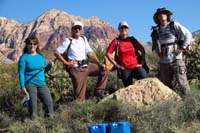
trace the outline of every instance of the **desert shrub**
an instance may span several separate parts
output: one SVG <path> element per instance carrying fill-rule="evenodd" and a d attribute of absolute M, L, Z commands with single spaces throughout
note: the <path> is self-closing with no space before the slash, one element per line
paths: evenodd
<path fill-rule="evenodd" d="M 53 119 L 54 118 L 48 118 L 44 119 L 40 117 L 36 118 L 38 119 L 33 120 L 27 119 L 23 122 L 17 121 L 12 124 L 9 128 L 9 132 L 26 133 L 45 133 L 50 132 L 54 133 L 55 132 L 64 133 L 66 132 L 66 128 L 65 130 L 60 123 L 56 123 Z"/>
<path fill-rule="evenodd" d="M 0 112 L 4 112 L 12 116 L 17 116 L 21 109 L 21 104 L 22 96 L 19 85 L 17 69 L 17 65 L 15 64 L 11 64 L 7 65 L 5 64 L 1 64 L 0 67 L 0 71 L 1 75 L 0 80 Z"/>
<path fill-rule="evenodd" d="M 107 90 L 110 95 L 112 93 L 123 87 L 123 85 L 122 80 L 117 77 L 117 71 L 116 70 L 114 71 L 110 71 L 108 76 L 108 80 L 106 86 L 106 92 Z"/>
<path fill-rule="evenodd" d="M 171 101 L 164 102 L 160 104 L 156 104 L 154 105 L 150 108 L 135 108 L 127 106 L 123 108 L 121 112 L 123 112 L 123 116 L 127 115 L 129 119 L 131 124 L 132 132 L 146 132 L 150 133 L 171 132 L 179 132 L 182 128 L 186 128 L 184 126 L 185 123 L 189 123 L 192 121 L 196 121 L 197 119 L 197 115 L 199 108 L 199 103 L 197 102 L 191 103 L 190 98 L 186 98 L 188 99 L 181 102 Z"/>
<path fill-rule="evenodd" d="M 10 125 L 11 121 L 11 117 L 10 119 L 9 116 L 6 116 L 8 115 L 4 113 L 0 113 L 0 129 L 5 128 L 6 128 Z"/>
<path fill-rule="evenodd" d="M 192 50 L 191 50 L 187 52 L 186 51 L 186 55 L 185 62 L 186 60 L 187 72 L 188 70 L 187 75 L 189 80 L 196 79 L 200 80 L 200 36 L 196 36 L 195 39 L 194 43 L 192 45 Z"/>
<path fill-rule="evenodd" d="M 11 124 L 9 129 L 10 131 L 33 132 L 35 131 L 40 132 L 63 132 L 70 133 L 72 132 L 77 133 L 81 132 L 82 133 L 88 132 L 87 129 L 89 125 L 104 123 L 116 122 L 123 121 L 129 121 L 131 125 L 131 131 L 139 133 L 147 132 L 151 133 L 170 132 L 176 132 L 185 131 L 182 129 L 188 129 L 186 130 L 192 129 L 185 125 L 188 123 L 197 123 L 194 125 L 198 125 L 199 121 L 198 116 L 198 112 L 200 108 L 199 104 L 200 99 L 200 95 L 194 96 L 196 101 L 192 104 L 188 99 L 184 100 L 181 102 L 169 101 L 154 105 L 150 108 L 143 107 L 139 108 L 135 108 L 132 106 L 127 105 L 123 105 L 118 102 L 114 100 L 103 102 L 97 104 L 95 100 L 87 100 L 83 102 L 75 101 L 62 105 L 56 110 L 55 115 L 51 118 L 43 119 L 43 117 L 38 117 L 40 118 L 31 122 L 28 118 L 23 122 L 16 121 Z"/>

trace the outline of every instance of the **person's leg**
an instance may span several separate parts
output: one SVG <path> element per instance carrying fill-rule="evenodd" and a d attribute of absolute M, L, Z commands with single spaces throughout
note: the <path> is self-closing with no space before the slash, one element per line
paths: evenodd
<path fill-rule="evenodd" d="M 172 89 L 173 89 L 172 83 L 173 79 L 173 70 L 171 68 L 170 63 L 160 63 L 160 78 L 161 82 L 162 82 L 167 86 Z"/>
<path fill-rule="evenodd" d="M 31 117 L 33 117 L 38 116 L 37 105 L 37 87 L 35 85 L 31 84 L 27 84 L 26 87 L 27 90 L 29 94 L 31 102 L 30 101 L 30 105 L 29 109 Z"/>
<path fill-rule="evenodd" d="M 147 77 L 147 74 L 144 68 L 142 67 L 138 67 L 134 68 L 131 74 L 132 76 L 133 77 L 139 80 L 139 79 L 143 79 Z"/>
<path fill-rule="evenodd" d="M 86 88 L 88 75 L 87 74 L 87 69 L 89 68 L 71 68 L 70 71 L 70 75 L 72 82 L 74 90 L 75 95 L 75 99 L 76 98 L 81 101 L 85 100 Z"/>
<path fill-rule="evenodd" d="M 43 86 L 38 86 L 38 96 L 40 99 L 42 101 L 45 113 L 45 116 L 49 116 L 54 112 L 53 109 L 53 101 L 49 90 L 47 86 L 45 85 Z"/>
<path fill-rule="evenodd" d="M 96 89 L 94 93 L 96 94 L 94 95 L 98 95 L 98 93 L 104 93 L 107 81 L 108 75 L 108 70 L 104 70 L 101 68 L 96 64 L 90 63 L 88 66 L 87 74 L 90 76 L 98 76 L 97 84 L 96 85 Z"/>
<path fill-rule="evenodd" d="M 133 81 L 131 74 L 132 70 L 128 69 L 124 69 L 126 70 L 121 70 L 122 81 L 124 86 L 125 87 L 126 87 L 132 84 L 133 83 L 132 79 Z"/>
<path fill-rule="evenodd" d="M 187 69 L 183 60 L 177 60 L 173 66 L 176 79 L 179 84 L 181 88 L 181 95 L 185 95 L 191 92 L 189 91 L 191 90 L 187 79 L 187 74 L 186 76 Z"/>

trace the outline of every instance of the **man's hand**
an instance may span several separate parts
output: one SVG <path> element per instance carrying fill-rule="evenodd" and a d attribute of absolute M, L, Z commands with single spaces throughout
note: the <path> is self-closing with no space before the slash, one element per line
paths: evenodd
<path fill-rule="evenodd" d="M 185 51 L 181 49 L 176 49 L 175 52 L 176 56 L 177 55 L 181 53 Z"/>
<path fill-rule="evenodd" d="M 73 65 L 77 64 L 77 61 L 75 60 L 70 60 L 68 61 L 67 61 L 66 65 Z"/>
<path fill-rule="evenodd" d="M 103 70 L 106 70 L 107 69 L 105 64 L 99 63 L 98 62 L 99 67 L 103 68 Z"/>

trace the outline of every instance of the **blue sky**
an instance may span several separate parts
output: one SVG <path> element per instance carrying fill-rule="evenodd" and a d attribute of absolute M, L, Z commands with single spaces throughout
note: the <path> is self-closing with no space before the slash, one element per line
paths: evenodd
<path fill-rule="evenodd" d="M 24 23 L 29 22 L 36 18 L 42 14 L 46 11 L 48 11 L 52 9 L 56 9 L 64 11 L 70 14 L 75 16 L 79 16 L 83 18 L 87 18 L 91 16 L 97 16 L 101 20 L 108 21 L 113 27 L 117 29 L 117 26 L 120 21 L 125 20 L 129 23 L 129 34 L 134 36 L 140 40 L 147 41 L 151 40 L 150 36 L 151 28 L 154 24 L 152 17 L 158 7 L 165 7 L 173 12 L 175 14 L 172 16 L 173 20 L 174 20 L 179 22 L 186 27 L 192 32 L 200 29 L 200 14 L 199 16 L 200 10 L 199 6 L 200 4 L 200 0 L 82 0 L 78 1 L 72 0 L 0 0 L 0 16 L 5 17 L 9 19 L 14 19 L 20 23 Z"/>

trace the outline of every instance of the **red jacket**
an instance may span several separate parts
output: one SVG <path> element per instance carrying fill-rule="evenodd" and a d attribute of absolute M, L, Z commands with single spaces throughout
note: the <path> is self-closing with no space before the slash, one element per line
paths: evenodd
<path fill-rule="evenodd" d="M 115 50 L 116 44 L 118 41 L 118 56 L 119 64 L 126 68 L 126 69 L 130 69 L 135 68 L 138 64 L 137 55 L 136 57 L 135 50 L 132 43 L 131 43 L 130 39 L 121 40 L 119 39 L 115 39 L 113 40 L 112 40 L 108 47 L 106 52 L 112 54 Z M 136 40 L 134 45 L 136 45 L 139 51 L 140 50 L 143 54 L 144 50 L 144 49 L 138 41 L 137 42 Z"/>

